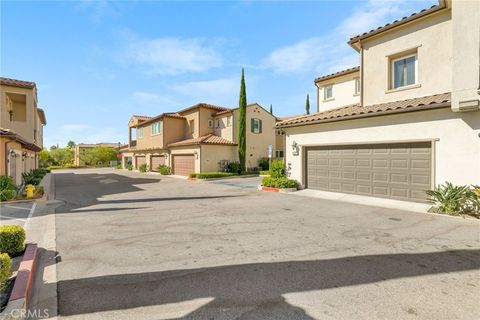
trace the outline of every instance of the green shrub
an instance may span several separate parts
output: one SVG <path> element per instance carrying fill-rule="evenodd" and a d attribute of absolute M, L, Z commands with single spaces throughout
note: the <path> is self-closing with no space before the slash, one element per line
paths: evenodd
<path fill-rule="evenodd" d="M 171 173 L 171 168 L 169 166 L 165 165 L 159 165 L 157 168 L 157 170 L 161 173 L 159 174 L 166 175 L 170 175 Z"/>
<path fill-rule="evenodd" d="M 271 177 L 276 178 L 284 177 L 285 175 L 285 166 L 283 160 L 273 160 L 271 164 L 270 171 L 270 173 Z"/>
<path fill-rule="evenodd" d="M 126 167 L 127 170 L 132 171 L 133 169 L 133 165 L 131 164 L 127 164 Z"/>
<path fill-rule="evenodd" d="M 269 158 L 267 158 L 263 157 L 265 158 L 260 158 L 258 161 L 258 165 L 261 169 L 262 170 L 266 171 L 269 170 L 270 161 Z"/>
<path fill-rule="evenodd" d="M 6 253 L 0 253 L 0 290 L 1 292 L 4 288 L 8 280 L 10 275 L 11 261 L 10 256 Z"/>
<path fill-rule="evenodd" d="M 233 162 L 229 162 L 227 166 L 227 170 L 229 173 L 233 173 L 237 174 L 241 173 L 241 167 L 240 162 L 236 161 L 231 161 Z"/>
<path fill-rule="evenodd" d="M 24 251 L 25 244 L 24 246 L 25 238 L 25 231 L 22 226 L 12 225 L 6 226 L 0 226 L 0 252 L 5 252 L 12 256 L 16 255 Z"/>
<path fill-rule="evenodd" d="M 203 179 L 218 178 L 234 176 L 236 175 L 235 173 L 225 172 L 205 172 L 203 173 L 193 173 L 189 174 L 189 177 L 192 178 Z"/>
<path fill-rule="evenodd" d="M 473 185 L 467 192 L 466 197 L 467 195 L 466 204 L 466 213 L 475 217 L 480 218 L 480 186 Z"/>
<path fill-rule="evenodd" d="M 148 170 L 148 168 L 147 164 L 141 164 L 139 167 L 139 171 L 144 173 L 145 172 L 149 171 Z"/>
<path fill-rule="evenodd" d="M 44 187 L 42 186 L 37 186 L 35 190 L 35 197 L 42 197 L 44 193 Z"/>
<path fill-rule="evenodd" d="M 466 186 L 456 186 L 449 182 L 446 182 L 445 185 L 441 185 L 437 186 L 434 190 L 429 190 L 426 192 L 429 197 L 429 200 L 435 204 L 430 208 L 430 212 L 450 214 L 451 215 L 457 215 L 465 213 L 467 203 L 469 188 Z"/>
<path fill-rule="evenodd" d="M 0 201 L 6 201 L 11 200 L 15 197 L 16 193 L 16 188 L 11 177 L 9 176 L 0 176 Z"/>
<path fill-rule="evenodd" d="M 270 171 L 268 170 L 262 170 L 264 171 L 260 171 L 259 174 L 262 175 L 270 175 Z"/>
<path fill-rule="evenodd" d="M 120 170 L 118 169 L 122 169 L 122 165 L 120 164 L 119 164 L 115 166 L 115 169 Z"/>
<path fill-rule="evenodd" d="M 277 178 L 273 177 L 264 177 L 262 181 L 262 185 L 266 187 L 270 187 L 283 189 L 288 188 L 295 188 L 297 189 L 299 185 L 297 181 L 292 179 L 289 179 L 285 177 L 281 177 Z"/>

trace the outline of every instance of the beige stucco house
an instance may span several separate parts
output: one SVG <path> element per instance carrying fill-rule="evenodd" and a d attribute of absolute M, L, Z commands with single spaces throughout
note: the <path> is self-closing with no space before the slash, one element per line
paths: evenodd
<path fill-rule="evenodd" d="M 22 184 L 22 173 L 28 172 L 34 169 L 38 168 L 38 153 L 43 147 L 43 127 L 46 123 L 45 111 L 37 106 L 37 88 L 35 82 L 24 81 L 0 77 L 0 175 L 7 175 L 11 176 L 16 184 Z"/>
<path fill-rule="evenodd" d="M 129 122 L 129 148 L 122 150 L 123 165 L 132 164 L 135 169 L 146 163 L 150 170 L 156 171 L 159 165 L 164 164 L 170 166 L 174 175 L 186 175 L 190 173 L 223 171 L 227 162 L 238 161 L 237 137 L 239 110 L 227 108 L 204 103 L 200 103 L 173 113 L 166 113 L 153 117 L 139 116 L 133 115 Z M 260 159 L 268 156 L 269 144 L 275 149 L 276 141 L 276 118 L 258 104 L 254 103 L 247 106 L 247 115 L 246 164 L 247 168 L 257 167 Z"/>
<path fill-rule="evenodd" d="M 480 1 L 441 1 L 438 5 L 354 37 L 348 43 L 359 55 L 360 66 L 316 79 L 315 84 L 318 89 L 317 113 L 280 122 L 276 127 L 286 132 L 286 161 L 289 176 L 297 180 L 306 188 L 414 201 L 426 201 L 425 191 L 447 181 L 459 185 L 480 184 L 480 114 L 479 109 L 480 69 Z"/>

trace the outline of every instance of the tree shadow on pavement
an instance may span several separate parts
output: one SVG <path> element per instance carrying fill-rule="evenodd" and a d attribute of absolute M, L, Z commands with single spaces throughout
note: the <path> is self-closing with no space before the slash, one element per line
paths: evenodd
<path fill-rule="evenodd" d="M 212 298 L 210 302 L 180 319 L 296 319 L 307 320 L 314 319 L 302 309 L 287 302 L 282 295 L 290 293 L 312 291 L 382 282 L 387 280 L 480 269 L 480 250 L 453 250 L 448 251 L 412 254 L 384 254 L 346 257 L 322 260 L 293 261 L 221 266 L 193 269 L 129 274 L 110 275 L 62 281 L 58 282 L 59 302 L 59 312 L 60 316 L 81 315 L 97 312 L 128 309 L 140 307 L 182 302 L 203 298 Z"/>

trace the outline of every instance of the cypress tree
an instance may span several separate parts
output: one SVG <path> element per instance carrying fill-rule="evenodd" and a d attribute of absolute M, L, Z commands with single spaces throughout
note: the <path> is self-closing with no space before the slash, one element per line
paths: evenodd
<path fill-rule="evenodd" d="M 239 102 L 239 122 L 238 129 L 239 127 L 238 134 L 238 150 L 240 166 L 242 171 L 245 171 L 246 145 L 246 111 L 247 105 L 246 90 L 244 74 L 244 68 L 242 68 L 241 82 Z"/>
<path fill-rule="evenodd" d="M 270 104 L 270 111 L 269 109 L 271 115 L 272 113 L 273 115 L 273 111 L 272 104 Z"/>
<path fill-rule="evenodd" d="M 309 94 L 307 94 L 306 103 L 306 105 L 305 110 L 307 115 L 310 114 L 310 107 Z"/>

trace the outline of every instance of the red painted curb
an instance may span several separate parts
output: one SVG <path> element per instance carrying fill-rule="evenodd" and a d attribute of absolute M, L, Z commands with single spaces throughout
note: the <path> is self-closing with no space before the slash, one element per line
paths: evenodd
<path fill-rule="evenodd" d="M 262 190 L 264 191 L 279 192 L 280 189 L 278 188 L 268 187 L 262 186 Z"/>
<path fill-rule="evenodd" d="M 10 298 L 8 302 L 20 299 L 25 299 L 27 304 L 30 296 L 31 287 L 33 282 L 33 277 L 37 261 L 38 253 L 38 248 L 36 244 L 27 244 L 22 261 L 20 264 L 19 269 L 17 274 L 12 292 Z"/>

